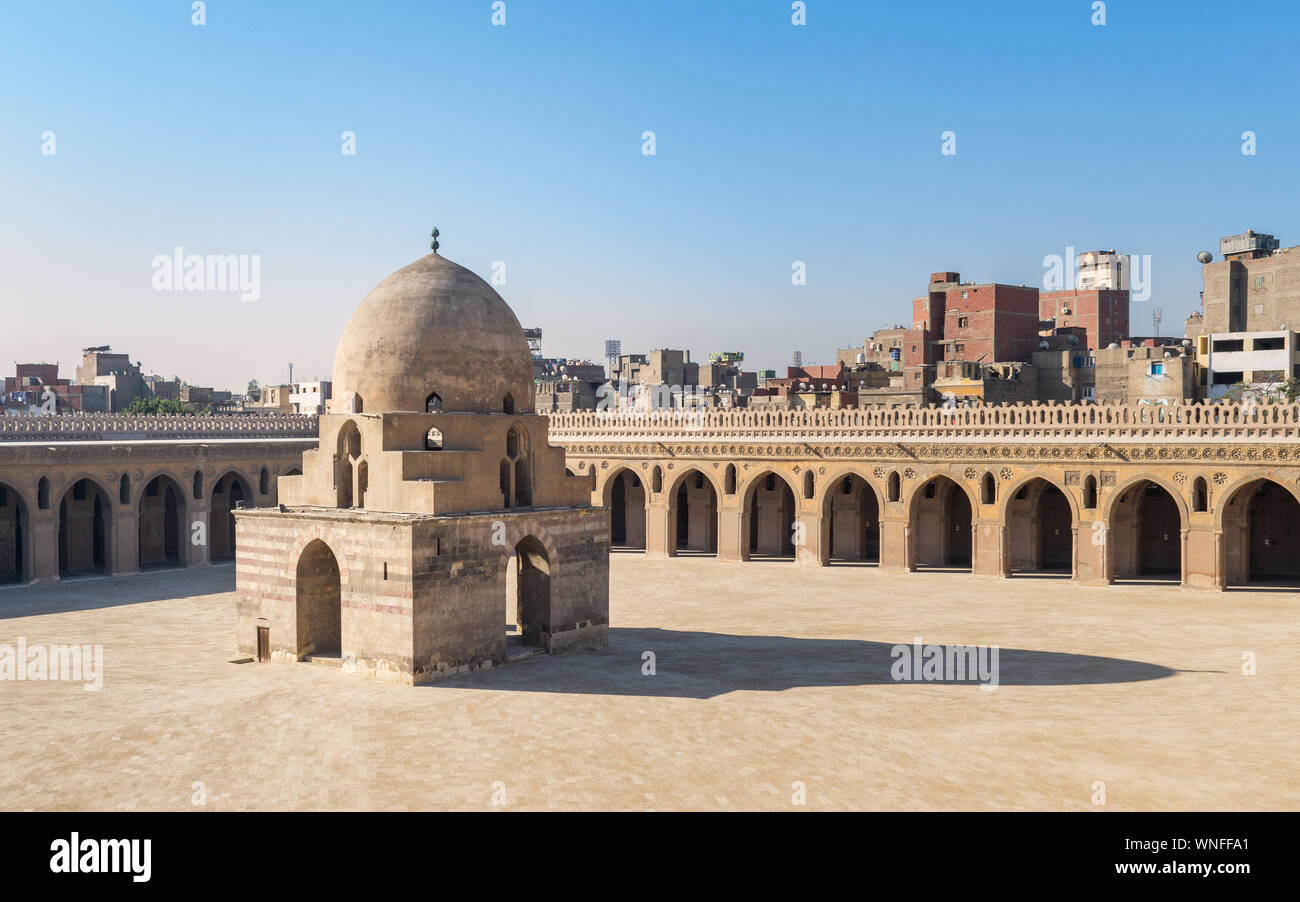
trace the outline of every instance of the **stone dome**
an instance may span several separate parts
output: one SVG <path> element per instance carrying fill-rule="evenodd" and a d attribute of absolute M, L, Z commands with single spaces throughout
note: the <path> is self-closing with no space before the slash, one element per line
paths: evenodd
<path fill-rule="evenodd" d="M 488 283 L 465 268 L 433 252 L 387 277 L 366 296 L 345 326 L 334 359 L 333 386 L 334 412 L 346 412 L 349 394 L 357 396 L 363 412 L 424 412 L 429 395 L 438 394 L 444 412 L 502 413 L 512 406 L 515 413 L 532 413 L 534 403 L 532 359 L 520 324 L 510 307 Z"/>

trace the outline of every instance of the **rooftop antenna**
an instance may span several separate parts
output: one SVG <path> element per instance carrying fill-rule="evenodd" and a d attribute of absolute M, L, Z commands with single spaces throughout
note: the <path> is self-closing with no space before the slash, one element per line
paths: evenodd
<path fill-rule="evenodd" d="M 1161 308 L 1153 308 L 1152 315 L 1153 323 L 1156 337 L 1160 337 L 1160 325 L 1162 317 L 1162 312 Z"/>

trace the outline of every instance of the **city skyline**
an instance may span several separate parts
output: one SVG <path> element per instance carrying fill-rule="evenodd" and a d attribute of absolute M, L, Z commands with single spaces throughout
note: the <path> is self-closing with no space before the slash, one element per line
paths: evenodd
<path fill-rule="evenodd" d="M 1300 236 L 1285 159 L 1300 129 L 1266 93 L 1242 94 L 1242 75 L 1268 58 L 1267 81 L 1284 84 L 1296 71 L 1281 27 L 1258 29 L 1256 19 L 1216 18 L 1209 3 L 1164 10 L 1109 4 L 1101 26 L 1086 3 L 896 10 L 817 2 L 797 27 L 788 3 L 612 8 L 590 2 L 555 12 L 513 3 L 499 26 L 488 3 L 396 4 L 356 13 L 337 3 L 276 10 L 239 3 L 208 5 L 204 25 L 193 25 L 187 5 L 157 3 L 123 11 L 88 7 L 72 19 L 38 7 L 5 9 L 3 76 L 17 88 L 0 99 L 2 180 L 16 213 L 5 222 L 6 270 L 13 297 L 0 355 L 18 362 L 56 361 L 69 373 L 82 346 L 109 344 L 158 373 L 224 389 L 285 381 L 290 360 L 298 378 L 330 378 L 336 335 L 377 276 L 427 248 L 429 228 L 441 227 L 442 254 L 492 281 L 526 325 L 542 327 L 546 355 L 601 360 L 604 338 L 622 338 L 625 351 L 742 349 L 751 369 L 782 369 L 798 349 L 808 362 L 829 362 L 839 346 L 906 319 L 930 272 L 951 269 L 970 281 L 1040 285 L 1047 255 L 1104 248 L 1152 258 L 1152 301 L 1133 306 L 1133 332 L 1150 332 L 1150 306 L 1163 308 L 1166 335 L 1199 307 L 1199 250 L 1217 251 L 1217 238 L 1255 228 L 1294 245 Z M 256 257 L 261 269 L 256 301 L 232 292 L 155 290 L 155 259 L 175 252 Z M 1298 14 L 1281 3 L 1266 15 L 1275 24 Z M 790 284 L 794 263 L 806 264 L 807 285 Z M 1193 52 L 1213 31 L 1214 58 Z M 1080 101 L 1080 71 L 1097 101 Z M 1245 131 L 1255 133 L 1255 155 L 1243 154 Z M 197 340 L 175 342 L 178 320 Z M 655 155 L 645 156 L 645 131 L 654 131 Z M 956 155 L 941 152 L 951 130 Z M 61 66 L 44 62 L 58 45 Z"/>

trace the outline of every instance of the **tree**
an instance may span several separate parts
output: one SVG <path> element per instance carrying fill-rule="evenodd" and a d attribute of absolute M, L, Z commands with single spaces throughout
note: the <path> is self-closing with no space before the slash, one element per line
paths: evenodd
<path fill-rule="evenodd" d="M 192 415 L 196 413 L 195 408 L 190 404 L 159 398 L 145 398 L 141 397 L 135 399 L 125 408 L 124 413 L 131 415 Z"/>

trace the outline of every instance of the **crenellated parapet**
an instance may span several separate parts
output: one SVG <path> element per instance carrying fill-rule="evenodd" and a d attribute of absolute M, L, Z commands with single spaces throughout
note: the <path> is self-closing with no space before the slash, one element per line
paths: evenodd
<path fill-rule="evenodd" d="M 315 438 L 317 434 L 317 419 L 316 415 L 294 414 L 194 416 L 184 415 L 68 414 L 64 415 L 0 417 L 0 442 L 46 441 L 123 441 L 261 438 Z"/>
<path fill-rule="evenodd" d="M 1103 442 L 1107 441 L 1288 442 L 1300 440 L 1300 404 L 1205 403 L 1170 406 L 1131 404 L 1034 404 L 973 407 L 826 409 L 778 411 L 721 410 L 610 411 L 550 414 L 550 438 L 566 445 L 590 441 L 701 442 L 728 441 L 865 443 L 882 440 L 956 442 L 991 440 L 1002 442 Z"/>

